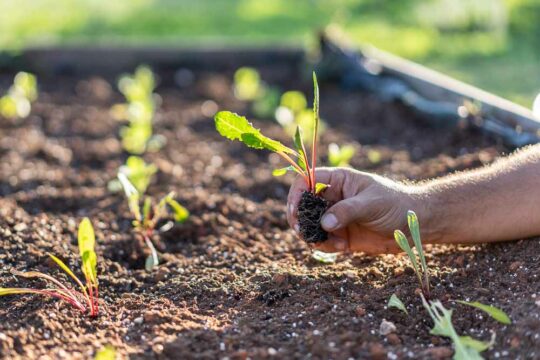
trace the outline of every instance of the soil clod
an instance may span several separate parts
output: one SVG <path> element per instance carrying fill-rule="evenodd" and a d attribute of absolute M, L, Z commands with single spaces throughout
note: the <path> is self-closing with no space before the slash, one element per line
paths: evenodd
<path fill-rule="evenodd" d="M 300 233 L 301 237 L 308 243 L 316 243 L 326 241 L 328 238 L 328 233 L 321 227 L 321 218 L 327 209 L 329 204 L 327 200 L 315 195 L 311 192 L 305 191 L 302 195 L 298 208 L 298 217 Z"/>

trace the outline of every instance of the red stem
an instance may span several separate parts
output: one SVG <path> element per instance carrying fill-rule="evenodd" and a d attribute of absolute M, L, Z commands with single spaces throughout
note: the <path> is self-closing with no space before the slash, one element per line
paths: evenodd
<path fill-rule="evenodd" d="M 309 186 L 310 183 L 309 172 L 308 170 L 308 175 L 306 175 L 306 171 L 305 171 L 297 165 L 295 161 L 291 159 L 288 155 L 282 152 L 276 152 L 281 156 L 288 162 L 298 171 L 300 175 L 302 175 L 307 185 Z M 308 167 L 308 164 L 306 164 L 306 167 Z"/>

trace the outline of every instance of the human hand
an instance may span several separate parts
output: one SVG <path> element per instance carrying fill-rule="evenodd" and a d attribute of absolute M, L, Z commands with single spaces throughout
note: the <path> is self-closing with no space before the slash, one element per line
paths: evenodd
<path fill-rule="evenodd" d="M 406 214 L 408 210 L 420 211 L 419 207 L 422 203 L 417 198 L 414 187 L 404 185 L 383 177 L 347 168 L 318 168 L 316 172 L 317 182 L 329 184 L 329 188 L 325 190 L 323 197 L 330 202 L 330 207 L 322 217 L 321 224 L 324 229 L 329 232 L 329 240 L 312 245 L 317 249 L 326 252 L 359 251 L 369 254 L 389 253 L 400 251 L 392 235 L 395 229 L 406 229 Z M 290 225 L 298 234 L 297 208 L 302 192 L 307 190 L 305 182 L 299 176 L 291 187 L 288 198 L 287 216 Z"/>

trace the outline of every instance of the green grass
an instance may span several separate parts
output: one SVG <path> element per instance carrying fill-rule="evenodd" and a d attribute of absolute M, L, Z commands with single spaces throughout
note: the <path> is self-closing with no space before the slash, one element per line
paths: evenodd
<path fill-rule="evenodd" d="M 400 1 L 382 0 L 175 0 L 0 0 L 0 49 L 16 49 L 34 45 L 107 44 L 131 45 L 212 46 L 250 45 L 263 46 L 271 44 L 306 45 L 312 43 L 314 31 L 330 24 L 338 24 L 355 44 L 368 43 L 429 66 L 530 107 L 535 94 L 540 91 L 540 21 L 540 0 L 404 0 Z"/>

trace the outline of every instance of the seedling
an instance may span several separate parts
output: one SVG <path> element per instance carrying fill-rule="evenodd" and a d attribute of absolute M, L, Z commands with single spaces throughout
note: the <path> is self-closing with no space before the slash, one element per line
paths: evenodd
<path fill-rule="evenodd" d="M 424 254 L 421 241 L 418 219 L 414 211 L 409 210 L 407 214 L 408 225 L 412 236 L 414 245 L 419 258 L 421 259 L 418 263 L 417 256 L 412 250 L 405 234 L 400 230 L 396 230 L 394 233 L 395 241 L 402 250 L 405 251 L 409 258 L 412 266 L 420 284 L 423 295 L 429 299 L 430 297 L 430 291 L 429 274 L 426 260 Z"/>
<path fill-rule="evenodd" d="M 115 348 L 111 345 L 106 345 L 98 351 L 94 357 L 94 360 L 115 360 L 117 356 L 117 353 Z"/>
<path fill-rule="evenodd" d="M 35 75 L 25 72 L 18 72 L 15 77 L 13 84 L 9 89 L 7 94 L 0 98 L 0 113 L 3 117 L 11 119 L 24 118 L 30 114 L 31 108 L 31 103 L 37 99 L 37 81 Z"/>
<path fill-rule="evenodd" d="M 481 310 L 488 314 L 492 318 L 501 323 L 507 325 L 511 324 L 511 320 L 507 314 L 499 308 L 489 305 L 483 304 L 479 302 L 469 302 L 460 300 L 456 300 L 458 303 L 476 308 Z"/>
<path fill-rule="evenodd" d="M 82 282 L 64 262 L 52 254 L 48 254 L 55 263 L 68 275 L 72 278 L 79 287 L 80 291 L 66 285 L 60 280 L 50 275 L 35 271 L 23 272 L 12 270 L 13 275 L 29 278 L 39 278 L 44 280 L 52 286 L 44 289 L 20 288 L 0 288 L 0 295 L 27 294 L 36 294 L 56 298 L 64 301 L 72 305 L 83 313 L 87 313 L 92 317 L 97 316 L 99 311 L 98 298 L 97 257 L 94 250 L 95 242 L 95 234 L 91 223 L 88 218 L 84 218 L 80 224 L 78 230 L 78 242 L 79 250 L 82 261 L 82 265 L 81 269 L 85 277 L 86 285 Z"/>
<path fill-rule="evenodd" d="M 306 139 L 310 139 L 314 135 L 310 132 L 314 129 L 311 125 L 314 115 L 313 110 L 307 107 L 307 100 L 303 93 L 299 91 L 292 90 L 282 94 L 279 107 L 275 110 L 275 119 L 283 128 L 286 133 L 291 136 L 295 135 L 298 126 L 305 130 L 304 135 Z M 325 129 L 325 125 L 323 121 L 319 119 L 319 133 L 323 133 Z"/>
<path fill-rule="evenodd" d="M 243 101 L 250 101 L 253 114 L 258 117 L 264 118 L 273 117 L 275 110 L 279 105 L 280 97 L 280 92 L 277 88 L 268 86 L 264 81 L 262 81 L 259 73 L 256 69 L 249 67 L 241 67 L 234 73 L 234 93 L 236 98 Z"/>
<path fill-rule="evenodd" d="M 141 196 L 137 190 L 124 173 L 120 172 L 118 176 L 125 193 L 130 211 L 134 218 L 132 223 L 135 231 L 142 237 L 146 245 L 150 251 L 150 256 L 147 257 L 145 264 L 146 270 L 150 271 L 160 264 L 157 251 L 152 241 L 152 237 L 156 232 L 159 221 L 168 215 L 168 208 L 172 210 L 174 220 L 178 223 L 183 223 L 189 218 L 189 211 L 177 202 L 174 198 L 175 194 L 172 192 L 165 196 L 158 202 L 155 205 L 150 197 L 145 197 L 143 204 L 140 204 Z"/>
<path fill-rule="evenodd" d="M 356 153 L 354 146 L 350 145 L 345 145 L 341 147 L 337 144 L 331 143 L 328 148 L 328 161 L 331 167 L 350 167 L 350 161 Z"/>
<path fill-rule="evenodd" d="M 393 307 L 398 309 L 402 311 L 408 315 L 408 312 L 403 302 L 398 298 L 396 294 L 392 294 L 388 302 L 388 307 L 391 308 Z"/>
<path fill-rule="evenodd" d="M 123 148 L 130 153 L 135 154 L 141 154 L 149 148 L 159 146 L 160 139 L 153 139 L 152 122 L 155 114 L 156 100 L 156 96 L 153 92 L 155 85 L 155 78 L 150 68 L 143 66 L 139 66 L 135 71 L 133 75 L 122 75 L 118 82 L 118 87 L 127 100 L 127 104 L 116 104 L 111 110 L 114 117 L 120 120 L 129 120 L 129 126 L 122 127 L 120 132 Z"/>
<path fill-rule="evenodd" d="M 315 170 L 317 159 L 317 145 L 319 125 L 319 91 L 316 76 L 313 72 L 314 93 L 312 129 L 311 164 L 308 158 L 302 134 L 302 128 L 297 125 L 294 137 L 295 150 L 290 148 L 275 140 L 266 137 L 245 118 L 237 114 L 227 111 L 218 112 L 215 116 L 215 123 L 217 131 L 223 136 L 231 140 L 237 140 L 252 148 L 269 150 L 278 154 L 290 164 L 288 167 L 274 170 L 273 175 L 280 176 L 290 171 L 298 172 L 305 182 L 308 189 L 302 195 L 298 209 L 298 214 L 300 233 L 303 239 L 308 242 L 317 242 L 326 240 L 329 236 L 321 227 L 320 220 L 328 205 L 327 201 L 321 197 L 322 193 L 329 185 L 316 182 Z"/>
<path fill-rule="evenodd" d="M 488 343 L 474 339 L 469 336 L 459 336 L 453 326 L 452 321 L 452 311 L 445 308 L 439 300 L 429 302 L 422 296 L 423 305 L 428 312 L 434 323 L 434 326 L 430 332 L 433 335 L 448 337 L 452 340 L 454 347 L 454 354 L 453 359 L 458 360 L 472 360 L 483 359 L 480 353 L 493 345 L 494 338 Z"/>

